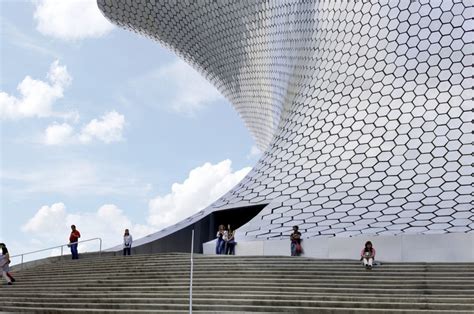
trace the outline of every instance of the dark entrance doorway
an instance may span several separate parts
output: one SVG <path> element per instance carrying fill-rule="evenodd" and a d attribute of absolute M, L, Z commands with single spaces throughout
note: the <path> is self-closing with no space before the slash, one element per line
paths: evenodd
<path fill-rule="evenodd" d="M 134 253 L 186 252 L 190 252 L 191 240 L 191 231 L 195 229 L 194 248 L 194 253 L 203 253 L 202 244 L 215 238 L 218 226 L 222 224 L 226 226 L 230 224 L 232 229 L 234 230 L 242 226 L 256 216 L 267 204 L 258 205 L 234 208 L 217 211 L 213 212 L 194 223 L 182 229 L 155 241 L 138 246 L 134 248 Z"/>

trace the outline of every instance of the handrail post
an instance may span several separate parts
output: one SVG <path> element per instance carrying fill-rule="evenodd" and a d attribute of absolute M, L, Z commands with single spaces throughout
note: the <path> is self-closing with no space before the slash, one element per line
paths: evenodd
<path fill-rule="evenodd" d="M 189 313 L 192 314 L 192 301 L 193 295 L 192 297 L 193 283 L 193 261 L 194 243 L 194 229 L 192 229 L 191 242 L 191 246 L 190 265 L 190 280 L 189 299 Z"/>
<path fill-rule="evenodd" d="M 102 240 L 103 239 L 99 238 L 99 256 L 101 256 L 102 248 Z"/>
<path fill-rule="evenodd" d="M 21 254 L 21 269 L 23 269 L 24 254 Z"/>

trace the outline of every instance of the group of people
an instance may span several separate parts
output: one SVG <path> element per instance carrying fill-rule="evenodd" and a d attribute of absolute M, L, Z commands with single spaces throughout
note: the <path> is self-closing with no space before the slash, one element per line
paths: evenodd
<path fill-rule="evenodd" d="M 217 240 L 216 245 L 216 254 L 219 255 L 235 255 L 235 250 L 236 242 L 234 236 L 235 236 L 235 232 L 231 229 L 229 224 L 226 229 L 224 225 L 220 224 L 222 225 L 219 225 L 218 230 L 216 236 Z"/>
<path fill-rule="evenodd" d="M 235 231 L 231 229 L 229 224 L 226 229 L 225 226 L 220 224 L 216 236 L 217 240 L 216 245 L 216 255 L 235 255 L 235 247 L 237 243 L 235 240 Z M 8 285 L 12 285 L 15 280 L 9 270 L 10 258 L 7 247 L 4 243 L 0 243 L 1 254 L 0 257 L 0 268 L 2 272 L 2 277 L 6 280 Z M 360 259 L 366 269 L 372 269 L 376 253 L 375 249 L 370 241 L 367 241 L 360 254 Z M 301 236 L 302 236 L 298 226 L 293 226 L 293 231 L 290 236 L 291 246 L 290 245 L 291 256 L 300 256 L 303 252 L 301 244 L 302 240 Z M 72 259 L 79 259 L 78 249 L 78 245 L 81 235 L 75 225 L 71 225 L 71 232 L 69 238 L 69 246 L 71 251 Z M 131 255 L 131 251 L 133 240 L 132 236 L 129 231 L 129 229 L 125 229 L 123 240 L 123 256 Z"/>
<path fill-rule="evenodd" d="M 363 263 L 364 267 L 367 269 L 372 269 L 374 262 L 376 252 L 371 241 L 367 241 L 364 246 L 360 254 L 360 259 Z M 301 238 L 301 233 L 298 226 L 293 226 L 293 231 L 290 236 L 290 244 L 291 256 L 300 256 L 303 252 L 301 244 L 302 239 Z"/>

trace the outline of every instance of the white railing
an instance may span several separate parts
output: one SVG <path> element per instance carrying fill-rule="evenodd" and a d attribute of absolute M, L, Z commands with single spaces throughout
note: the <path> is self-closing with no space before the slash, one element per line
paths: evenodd
<path fill-rule="evenodd" d="M 101 254 L 102 248 L 102 239 L 100 238 L 90 238 L 92 239 L 83 240 L 71 243 L 69 243 L 40 250 L 32 251 L 16 255 L 11 256 L 10 258 L 21 257 L 21 260 L 20 265 L 22 269 L 24 261 L 24 256 L 42 252 L 60 248 L 61 252 L 60 256 L 64 256 L 64 252 L 63 248 L 66 247 L 70 246 L 72 244 L 76 244 L 93 241 L 98 240 L 99 242 L 99 255 Z"/>

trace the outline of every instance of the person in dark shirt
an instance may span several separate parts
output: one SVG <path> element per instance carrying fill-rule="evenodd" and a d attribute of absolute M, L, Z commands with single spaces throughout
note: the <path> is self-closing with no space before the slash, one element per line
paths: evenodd
<path fill-rule="evenodd" d="M 293 232 L 290 236 L 291 244 L 291 256 L 300 256 L 302 252 L 301 241 L 301 233 L 297 230 L 300 228 L 297 226 L 293 226 Z"/>
<path fill-rule="evenodd" d="M 2 275 L 5 279 L 9 285 L 16 281 L 9 271 L 10 258 L 8 250 L 5 244 L 4 243 L 0 243 L 1 252 L 0 259 L 0 269 L 2 273 Z"/>
<path fill-rule="evenodd" d="M 75 225 L 71 225 L 71 231 L 72 229 L 69 239 L 69 244 L 68 246 L 70 247 L 72 256 L 72 259 L 79 259 L 78 250 L 78 243 L 79 239 L 81 236 L 79 231 L 77 230 Z"/>

